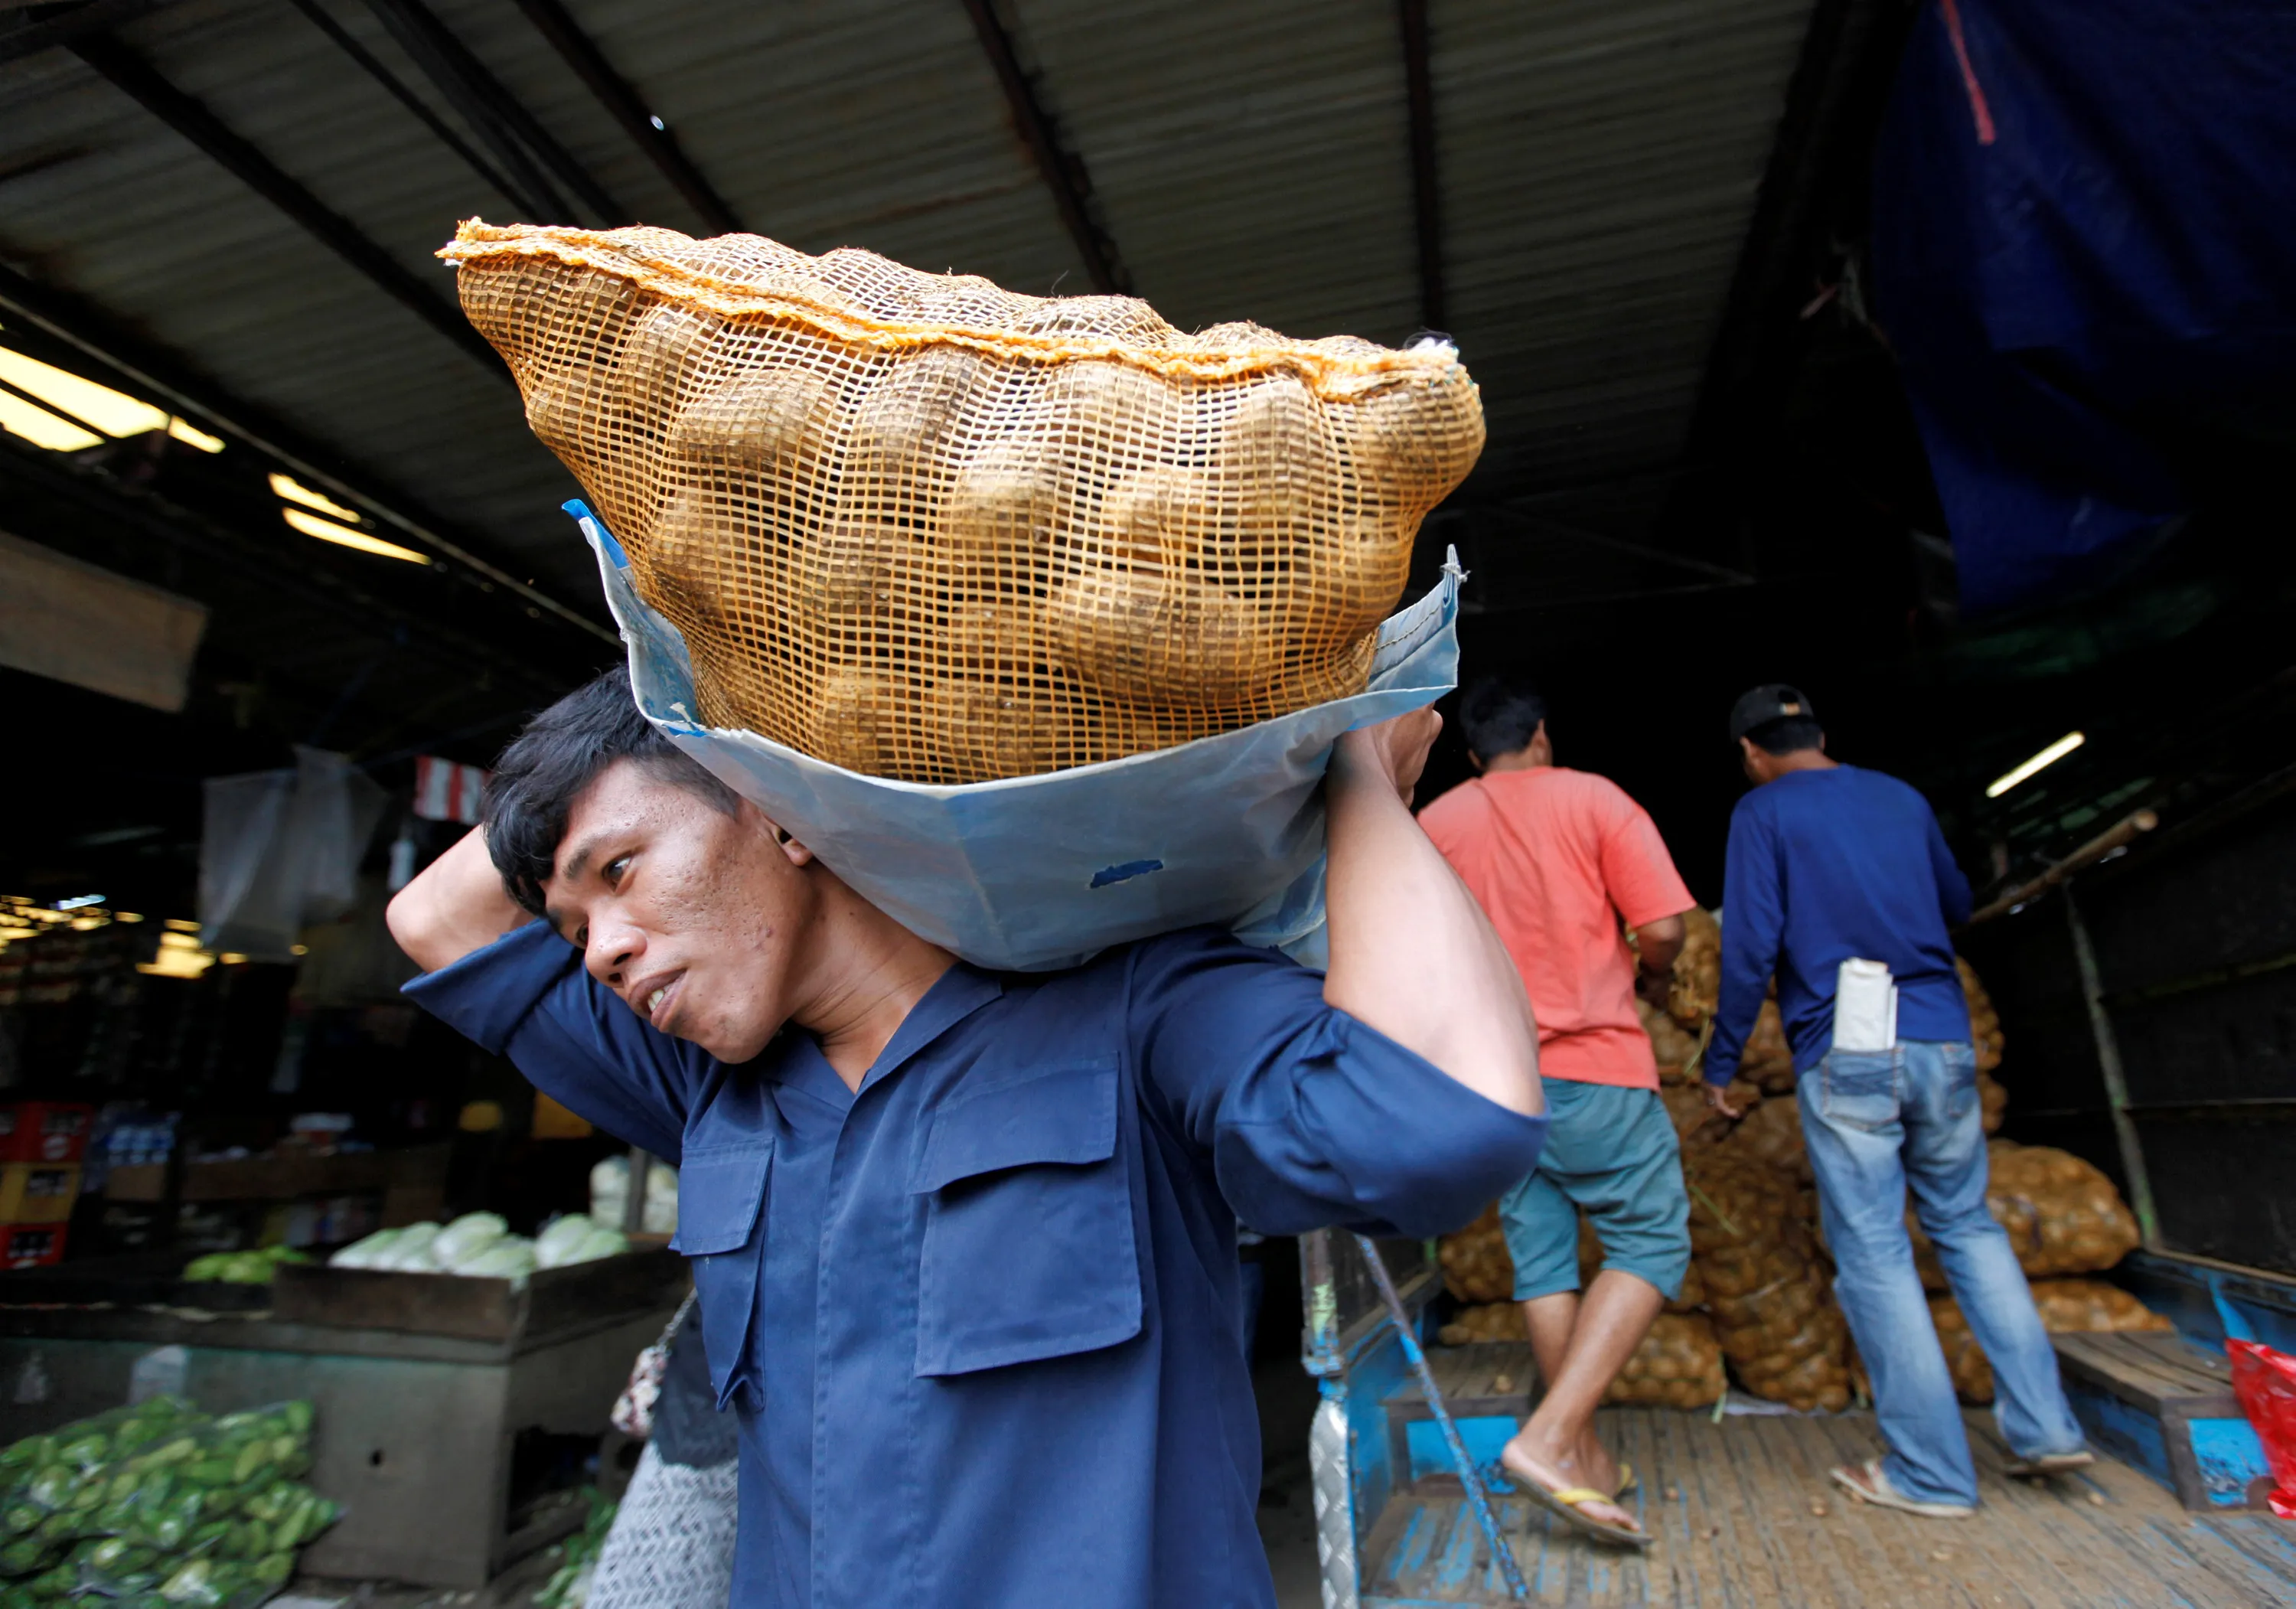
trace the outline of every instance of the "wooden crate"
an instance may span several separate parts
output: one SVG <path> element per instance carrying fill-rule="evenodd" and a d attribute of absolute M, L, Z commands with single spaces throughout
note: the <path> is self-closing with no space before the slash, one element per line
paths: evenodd
<path fill-rule="evenodd" d="M 2068 1396 L 2091 1442 L 2148 1473 L 2173 1490 L 2186 1509 L 2202 1512 L 2262 1506 L 2261 1492 L 2271 1485 L 2260 1443 L 2234 1399 L 2226 1358 L 2202 1351 L 2173 1334 L 2128 1333 L 2053 1334 Z"/>
<path fill-rule="evenodd" d="M 595 1316 L 676 1304 L 687 1277 L 684 1257 L 658 1248 L 536 1272 L 521 1287 L 509 1279 L 312 1266 L 282 1266 L 273 1285 L 272 1309 L 276 1320 L 504 1342 L 558 1332 L 592 1320 Z"/>

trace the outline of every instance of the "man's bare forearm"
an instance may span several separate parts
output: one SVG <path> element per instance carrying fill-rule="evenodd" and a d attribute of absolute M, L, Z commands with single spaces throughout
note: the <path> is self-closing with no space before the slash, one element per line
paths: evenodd
<path fill-rule="evenodd" d="M 1337 747 L 1327 779 L 1329 969 L 1324 994 L 1327 1002 L 1427 1059 L 1443 1072 L 1503 1106 L 1527 1114 L 1545 1110 L 1537 1069 L 1537 1034 L 1519 973 L 1479 906 L 1411 816 L 1375 730 L 1347 735 Z M 1414 761 L 1406 785 L 1417 778 Z"/>
<path fill-rule="evenodd" d="M 451 965 L 531 919 L 510 897 L 488 854 L 482 828 L 475 828 L 439 858 L 391 900 L 386 915 L 390 930 L 401 948 L 427 973 Z"/>

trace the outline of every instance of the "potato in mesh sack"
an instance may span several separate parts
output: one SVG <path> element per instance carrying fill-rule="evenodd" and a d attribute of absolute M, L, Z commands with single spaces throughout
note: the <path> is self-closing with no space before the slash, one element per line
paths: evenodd
<path fill-rule="evenodd" d="M 1800 1408 L 1837 1410 L 1849 1404 L 1848 1334 L 1810 1231 L 1802 1219 L 1800 1194 L 1779 1170 L 1722 1155 L 1714 1148 L 1696 1152 L 1691 1166 L 1691 1226 L 1693 1252 L 1721 1349 L 1748 1391 Z"/>
<path fill-rule="evenodd" d="M 1727 1386 L 1722 1352 L 1710 1321 L 1703 1314 L 1661 1313 L 1606 1391 L 1603 1400 L 1608 1404 L 1695 1408 L 1710 1406 L 1721 1396 Z M 1438 1334 L 1440 1343 L 1450 1346 L 1529 1340 L 1521 1307 L 1514 1302 L 1496 1302 L 1462 1309 Z"/>
<path fill-rule="evenodd" d="M 1610 1404 L 1697 1408 L 1712 1405 L 1727 1388 L 1723 1353 L 1713 1323 L 1704 1314 L 1662 1312 L 1607 1390 L 1603 1400 Z"/>
<path fill-rule="evenodd" d="M 1763 1002 L 1742 1053 L 1737 1078 L 1759 1086 L 1765 1094 L 1791 1094 L 1797 1086 L 1792 1050 L 1785 1033 L 1781 1012 L 1774 994 Z"/>
<path fill-rule="evenodd" d="M 1676 962 L 1667 1005 L 1668 1014 L 1682 1028 L 1694 1034 L 1713 1016 L 1718 997 L 1720 940 L 1719 925 L 1711 912 L 1695 907 L 1685 914 L 1685 939 Z"/>
<path fill-rule="evenodd" d="M 2090 1163 L 2061 1150 L 1997 1139 L 1988 1145 L 1988 1209 L 2007 1233 L 2022 1270 L 2031 1278 L 2101 1271 L 2113 1267 L 2141 1241 L 2136 1220 L 2108 1178 Z M 1937 1292 L 1947 1287 L 1932 1246 L 1909 1208 L 1906 1221 L 1924 1287 Z"/>
<path fill-rule="evenodd" d="M 1701 1053 L 1700 1036 L 1679 1026 L 1671 1016 L 1637 997 L 1636 1003 L 1642 1026 L 1651 1041 L 1661 1086 L 1693 1084 L 1699 1076 L 1695 1063 Z"/>
<path fill-rule="evenodd" d="M 1439 1258 L 1447 1291 L 1463 1303 L 1511 1302 L 1515 1271 L 1505 1241 L 1496 1203 L 1490 1204 L 1470 1226 L 1439 1239 Z"/>
<path fill-rule="evenodd" d="M 1484 439 L 1477 390 L 1447 345 L 1390 350 L 1349 337 L 1297 342 L 1242 323 L 1185 334 L 1128 297 L 1021 297 L 977 278 L 923 274 L 857 250 L 811 257 L 754 235 L 696 241 L 668 230 L 489 226 L 472 220 L 440 254 L 456 266 L 463 309 L 512 368 L 533 428 L 579 479 L 627 555 L 637 594 L 684 636 L 703 724 L 745 730 L 855 772 L 927 784 L 964 784 L 1049 772 L 1180 744 L 1363 691 L 1379 624 L 1400 596 L 1419 521 L 1467 473 Z"/>
<path fill-rule="evenodd" d="M 1488 1342 L 1528 1342 L 1529 1333 L 1521 1306 L 1509 1300 L 1462 1307 L 1451 1322 L 1441 1326 L 1437 1334 L 1441 1345 L 1455 1346 Z"/>
<path fill-rule="evenodd" d="M 2009 1096 L 2005 1087 L 1987 1072 L 1980 1071 L 1976 1081 L 1980 1101 L 1982 1131 L 1988 1137 L 1997 1134 L 2004 1121 Z"/>
<path fill-rule="evenodd" d="M 2051 1334 L 2129 1332 L 2174 1333 L 2174 1324 L 2164 1316 L 2147 1308 L 2129 1293 L 2101 1281 L 2076 1278 L 2034 1280 L 2030 1289 L 2045 1328 Z M 1929 1307 L 1959 1396 L 1976 1406 L 1991 1403 L 1996 1392 L 1991 1368 L 1955 1299 L 1950 1294 L 1931 1294 Z"/>
<path fill-rule="evenodd" d="M 1956 955 L 1956 964 L 1972 1021 L 1972 1042 L 1980 1074 L 1990 1074 L 2001 1064 L 2005 1041 L 1998 1014 L 1973 968 L 1966 959 Z"/>
<path fill-rule="evenodd" d="M 1774 1169 L 1802 1184 L 1813 1178 L 1802 1134 L 1797 1096 L 1790 1094 L 1766 1099 L 1712 1143 L 1718 1151 L 1749 1162 Z"/>

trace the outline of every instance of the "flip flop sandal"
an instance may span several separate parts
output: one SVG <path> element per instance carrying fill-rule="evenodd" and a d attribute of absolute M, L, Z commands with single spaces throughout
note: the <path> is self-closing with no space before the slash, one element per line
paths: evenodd
<path fill-rule="evenodd" d="M 2040 1477 L 2090 1467 L 2095 1463 L 2095 1454 L 2086 1449 L 2068 1453 L 2043 1455 L 2036 1457 L 2013 1459 L 2005 1466 L 2004 1474 L 2020 1478 Z"/>
<path fill-rule="evenodd" d="M 1898 1492 L 1888 1480 L 1877 1457 L 1857 1465 L 1836 1466 L 1829 1471 L 1830 1478 L 1860 1502 L 1930 1518 L 1964 1519 L 1974 1516 L 1973 1506 L 1923 1501 Z"/>
<path fill-rule="evenodd" d="M 1587 1487 L 1546 1488 L 1542 1483 L 1517 1477 L 1514 1482 L 1532 1498 L 1578 1530 L 1619 1545 L 1639 1549 L 1649 1547 L 1653 1539 L 1649 1532 L 1602 1521 L 1584 1512 L 1578 1504 L 1613 1501 L 1610 1494 Z"/>
<path fill-rule="evenodd" d="M 1618 1463 L 1618 1482 L 1611 1495 L 1613 1501 L 1629 1495 L 1638 1488 L 1639 1480 L 1631 1464 L 1622 1459 Z"/>

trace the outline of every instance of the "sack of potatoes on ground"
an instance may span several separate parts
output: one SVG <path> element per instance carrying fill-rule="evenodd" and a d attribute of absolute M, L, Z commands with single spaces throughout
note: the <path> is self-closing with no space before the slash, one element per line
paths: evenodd
<path fill-rule="evenodd" d="M 1514 1269 L 1500 1223 L 1497 1203 L 1493 1203 L 1469 1226 L 1439 1240 L 1439 1260 L 1447 1291 L 1456 1300 L 1468 1303 L 1510 1302 L 1514 1286 Z"/>
<path fill-rule="evenodd" d="M 2006 1232 L 2022 1270 L 2032 1279 L 2103 1271 L 2116 1266 L 2142 1239 L 2134 1216 L 2108 1177 L 2092 1164 L 2062 1150 L 1996 1139 L 1988 1145 L 1988 1210 Z M 1940 1292 L 1948 1287 L 1934 1250 L 1910 1206 L 1906 1219 L 1918 1270 L 1926 1289 Z"/>
<path fill-rule="evenodd" d="M 1184 333 L 1133 298 L 1019 296 L 978 277 L 922 273 L 856 249 L 812 257 L 754 235 L 694 240 L 668 230 L 490 226 L 472 220 L 447 249 L 467 316 L 511 365 L 534 431 L 571 469 L 628 557 L 636 593 L 684 636 L 704 726 L 744 730 L 855 773 L 919 783 L 963 784 L 1031 776 L 1174 746 L 1364 691 L 1379 625 L 1398 603 L 1420 520 L 1465 476 L 1484 440 L 1478 391 L 1447 344 L 1392 350 L 1349 336 L 1297 341 L 1245 323 Z"/>
<path fill-rule="evenodd" d="M 2051 1334 L 2132 1332 L 2175 1333 L 2169 1318 L 2147 1308 L 2128 1292 L 2101 1281 L 2076 1278 L 2034 1280 L 2030 1285 L 2031 1295 L 2045 1328 Z M 1929 1299 L 1930 1312 L 1960 1398 L 1974 1405 L 1990 1404 L 1996 1393 L 1991 1367 L 1956 1301 L 1949 1294 L 1931 1294 Z"/>

